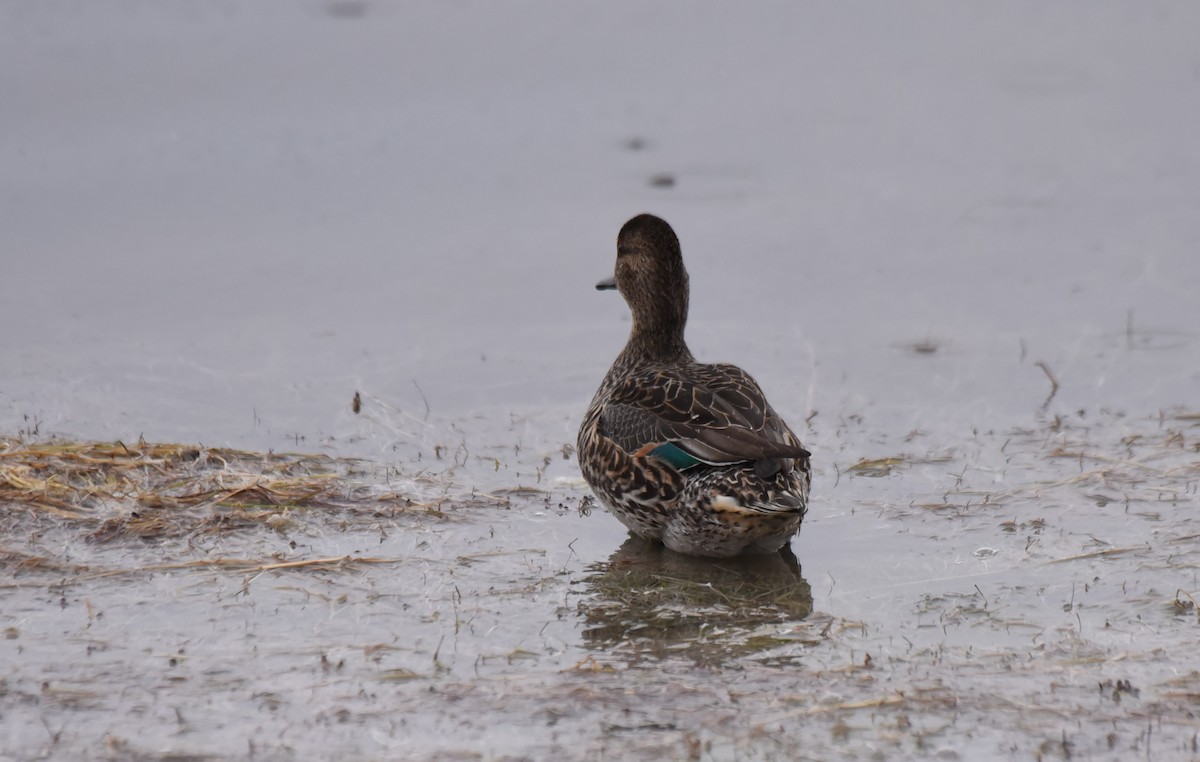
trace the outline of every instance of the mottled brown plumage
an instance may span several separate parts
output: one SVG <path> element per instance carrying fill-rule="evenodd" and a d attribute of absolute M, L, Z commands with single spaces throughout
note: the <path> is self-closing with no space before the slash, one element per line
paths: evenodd
<path fill-rule="evenodd" d="M 618 288 L 632 311 L 633 324 L 628 342 L 611 367 L 589 407 L 579 433 L 579 459 L 584 476 L 605 505 L 634 532 L 681 552 L 718 557 L 779 550 L 797 532 L 806 509 L 810 478 L 808 453 L 766 400 L 761 388 L 748 374 L 732 364 L 697 364 L 684 339 L 688 307 L 688 279 L 676 235 L 665 221 L 645 213 L 628 221 L 620 232 L 614 278 L 596 285 L 598 289 Z"/>

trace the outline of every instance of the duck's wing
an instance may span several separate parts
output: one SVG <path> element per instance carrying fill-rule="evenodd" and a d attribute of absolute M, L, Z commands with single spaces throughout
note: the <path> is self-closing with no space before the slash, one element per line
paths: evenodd
<path fill-rule="evenodd" d="M 769 462 L 786 458 L 807 458 L 809 454 L 770 407 L 757 383 L 741 369 L 731 365 L 693 365 L 685 369 L 653 368 L 629 375 L 613 391 L 601 414 L 600 430 L 626 451 L 638 455 L 653 455 L 681 469 L 703 464 L 718 465 L 760 461 Z"/>
<path fill-rule="evenodd" d="M 718 391 L 723 397 L 745 399 L 741 409 L 753 409 L 757 417 L 749 423 L 762 431 L 764 435 L 773 441 L 795 447 L 803 451 L 803 457 L 808 457 L 809 453 L 801 445 L 800 441 L 783 420 L 766 401 L 764 393 L 752 377 L 736 365 L 728 364 L 714 364 L 697 366 L 697 376 L 703 379 L 706 385 Z"/>

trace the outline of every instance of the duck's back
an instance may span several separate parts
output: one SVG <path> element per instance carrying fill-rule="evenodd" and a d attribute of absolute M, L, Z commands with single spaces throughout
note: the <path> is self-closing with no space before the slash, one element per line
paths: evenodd
<path fill-rule="evenodd" d="M 580 432 L 580 455 L 586 477 L 616 516 L 637 534 L 662 541 L 675 550 L 703 555 L 723 556 L 778 550 L 798 529 L 806 507 L 810 476 L 807 451 L 767 401 L 756 381 L 735 365 L 724 364 L 705 365 L 691 362 L 614 370 L 598 394 Z"/>
<path fill-rule="evenodd" d="M 709 466 L 807 459 L 808 455 L 784 421 L 772 409 L 756 381 L 739 367 L 729 364 L 700 364 L 694 362 L 678 366 L 653 365 L 625 372 L 612 379 L 599 411 L 599 430 L 629 454 L 646 455 L 662 447 L 659 456 L 682 470 L 703 465 Z M 781 461 L 779 468 L 791 468 L 791 464 Z"/>

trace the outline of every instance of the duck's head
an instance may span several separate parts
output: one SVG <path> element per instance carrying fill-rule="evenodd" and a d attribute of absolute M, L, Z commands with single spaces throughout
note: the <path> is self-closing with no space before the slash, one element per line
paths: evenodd
<path fill-rule="evenodd" d="M 634 334 L 646 332 L 677 334 L 681 339 L 687 317 L 689 289 L 687 273 L 683 263 L 678 239 L 669 224 L 660 218 L 649 214 L 641 214 L 627 221 L 618 235 L 615 276 L 595 285 L 598 290 L 617 289 L 622 295 L 632 311 Z"/>

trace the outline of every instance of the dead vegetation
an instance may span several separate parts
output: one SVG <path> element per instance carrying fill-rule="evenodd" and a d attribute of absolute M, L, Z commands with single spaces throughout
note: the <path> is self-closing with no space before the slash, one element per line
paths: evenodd
<path fill-rule="evenodd" d="M 290 511 L 338 505 L 345 502 L 338 486 L 346 465 L 323 456 L 267 454 L 169 444 L 61 442 L 24 443 L 14 440 L 0 440 L 0 505 L 21 506 L 36 517 L 51 518 L 91 528 L 91 540 L 105 542 L 124 537 L 148 539 L 175 537 L 199 531 L 217 531 L 254 525 L 280 526 Z"/>
<path fill-rule="evenodd" d="M 0 437 L 0 529 L 60 527 L 83 532 L 91 544 L 106 544 L 124 540 L 156 541 L 218 535 L 241 530 L 287 530 L 314 512 L 348 521 L 374 521 L 403 514 L 417 514 L 441 521 L 455 517 L 460 510 L 507 507 L 515 495 L 528 496 L 528 487 L 512 494 L 457 490 L 448 478 L 424 472 L 402 476 L 392 467 L 318 455 L 255 452 L 190 445 L 110 442 L 26 441 Z M 53 566 L 58 562 L 0 547 L 0 565 L 20 571 Z M 263 566 L 273 561 L 224 559 L 234 566 Z M 321 567 L 326 561 L 308 561 Z"/>

